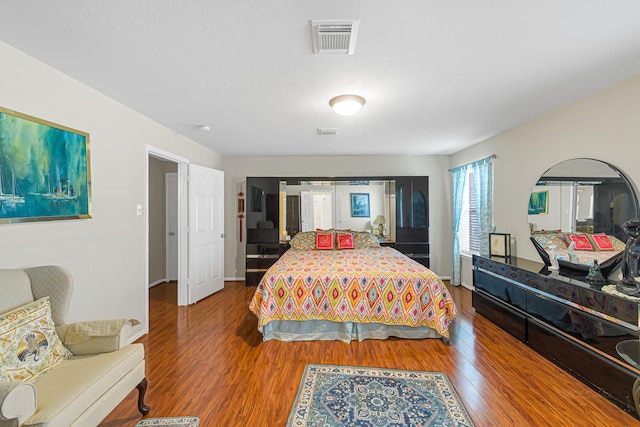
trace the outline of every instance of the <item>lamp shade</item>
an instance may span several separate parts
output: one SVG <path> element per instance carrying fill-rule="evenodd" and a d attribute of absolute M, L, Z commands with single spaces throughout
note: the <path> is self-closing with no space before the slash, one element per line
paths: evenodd
<path fill-rule="evenodd" d="M 374 224 L 378 225 L 385 224 L 385 217 L 383 215 L 379 215 L 375 218 L 374 223 Z"/>
<path fill-rule="evenodd" d="M 364 98 L 360 96 L 356 95 L 340 95 L 333 98 L 329 101 L 329 104 L 333 109 L 336 113 L 345 116 L 349 116 L 354 114 L 358 112 L 366 102 Z"/>

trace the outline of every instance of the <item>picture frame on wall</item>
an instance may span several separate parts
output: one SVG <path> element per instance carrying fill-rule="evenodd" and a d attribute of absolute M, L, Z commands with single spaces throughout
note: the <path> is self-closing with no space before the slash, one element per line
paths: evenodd
<path fill-rule="evenodd" d="M 0 107 L 0 223 L 29 222 L 50 220 L 81 219 L 92 218 L 90 167 L 90 146 L 88 133 Z"/>
<path fill-rule="evenodd" d="M 350 193 L 351 201 L 351 217 L 370 217 L 369 193 Z"/>
<path fill-rule="evenodd" d="M 531 193 L 530 198 L 528 209 L 528 215 L 535 215 L 548 214 L 549 192 L 548 189 L 544 191 L 536 192 Z"/>

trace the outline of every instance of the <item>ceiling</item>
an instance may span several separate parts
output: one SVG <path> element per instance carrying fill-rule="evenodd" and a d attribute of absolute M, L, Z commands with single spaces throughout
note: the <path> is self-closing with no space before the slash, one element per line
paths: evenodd
<path fill-rule="evenodd" d="M 0 4 L 0 37 L 3 41 L 224 156 L 267 155 L 418 155 L 449 155 L 542 114 L 640 72 L 640 2 L 635 0 L 455 0 L 253 0 L 231 1 L 199 0 L 3 0 Z M 310 20 L 359 19 L 355 55 L 314 55 Z M 360 113 L 346 118 L 333 113 L 328 104 L 330 97 L 351 92 L 367 99 Z M 318 128 L 338 128 L 336 136 L 318 136 Z M 209 125 L 209 133 L 198 130 L 197 125 Z"/>

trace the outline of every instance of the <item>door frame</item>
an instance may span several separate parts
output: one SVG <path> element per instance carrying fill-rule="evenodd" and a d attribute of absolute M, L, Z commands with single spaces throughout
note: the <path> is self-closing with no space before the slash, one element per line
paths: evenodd
<path fill-rule="evenodd" d="M 146 250 L 145 257 L 145 299 L 147 319 L 146 329 L 148 332 L 149 306 L 148 288 L 149 280 L 149 169 L 149 158 L 153 157 L 177 163 L 177 202 L 178 206 L 177 219 L 178 241 L 178 306 L 188 305 L 188 285 L 187 281 L 188 239 L 187 231 L 188 227 L 188 204 L 187 181 L 189 160 L 185 158 L 170 152 L 148 144 L 145 147 L 145 200 L 146 206 L 144 218 L 145 224 L 145 246 Z"/>

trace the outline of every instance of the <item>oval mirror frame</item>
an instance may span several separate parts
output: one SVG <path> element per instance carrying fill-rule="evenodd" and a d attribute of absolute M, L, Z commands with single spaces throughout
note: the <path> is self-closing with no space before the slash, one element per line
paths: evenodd
<path fill-rule="evenodd" d="M 577 158 L 560 162 L 543 173 L 531 191 L 528 208 L 528 220 L 531 233 L 546 231 L 559 231 L 566 233 L 604 234 L 615 237 L 624 243 L 628 237 L 621 226 L 628 220 L 640 217 L 640 209 L 638 193 L 634 185 L 623 172 L 614 166 L 598 160 L 585 158 Z M 546 265 L 551 265 L 548 254 L 531 238 Z"/>
<path fill-rule="evenodd" d="M 626 236 L 620 227 L 623 223 L 640 215 L 637 192 L 632 182 L 620 170 L 609 164 L 598 160 L 579 158 L 564 161 L 555 165 L 542 174 L 532 190 L 528 211 L 530 227 L 531 231 L 540 230 L 559 230 L 570 232 L 589 230 L 589 225 L 594 226 L 591 232 L 610 234 L 625 240 Z"/>

